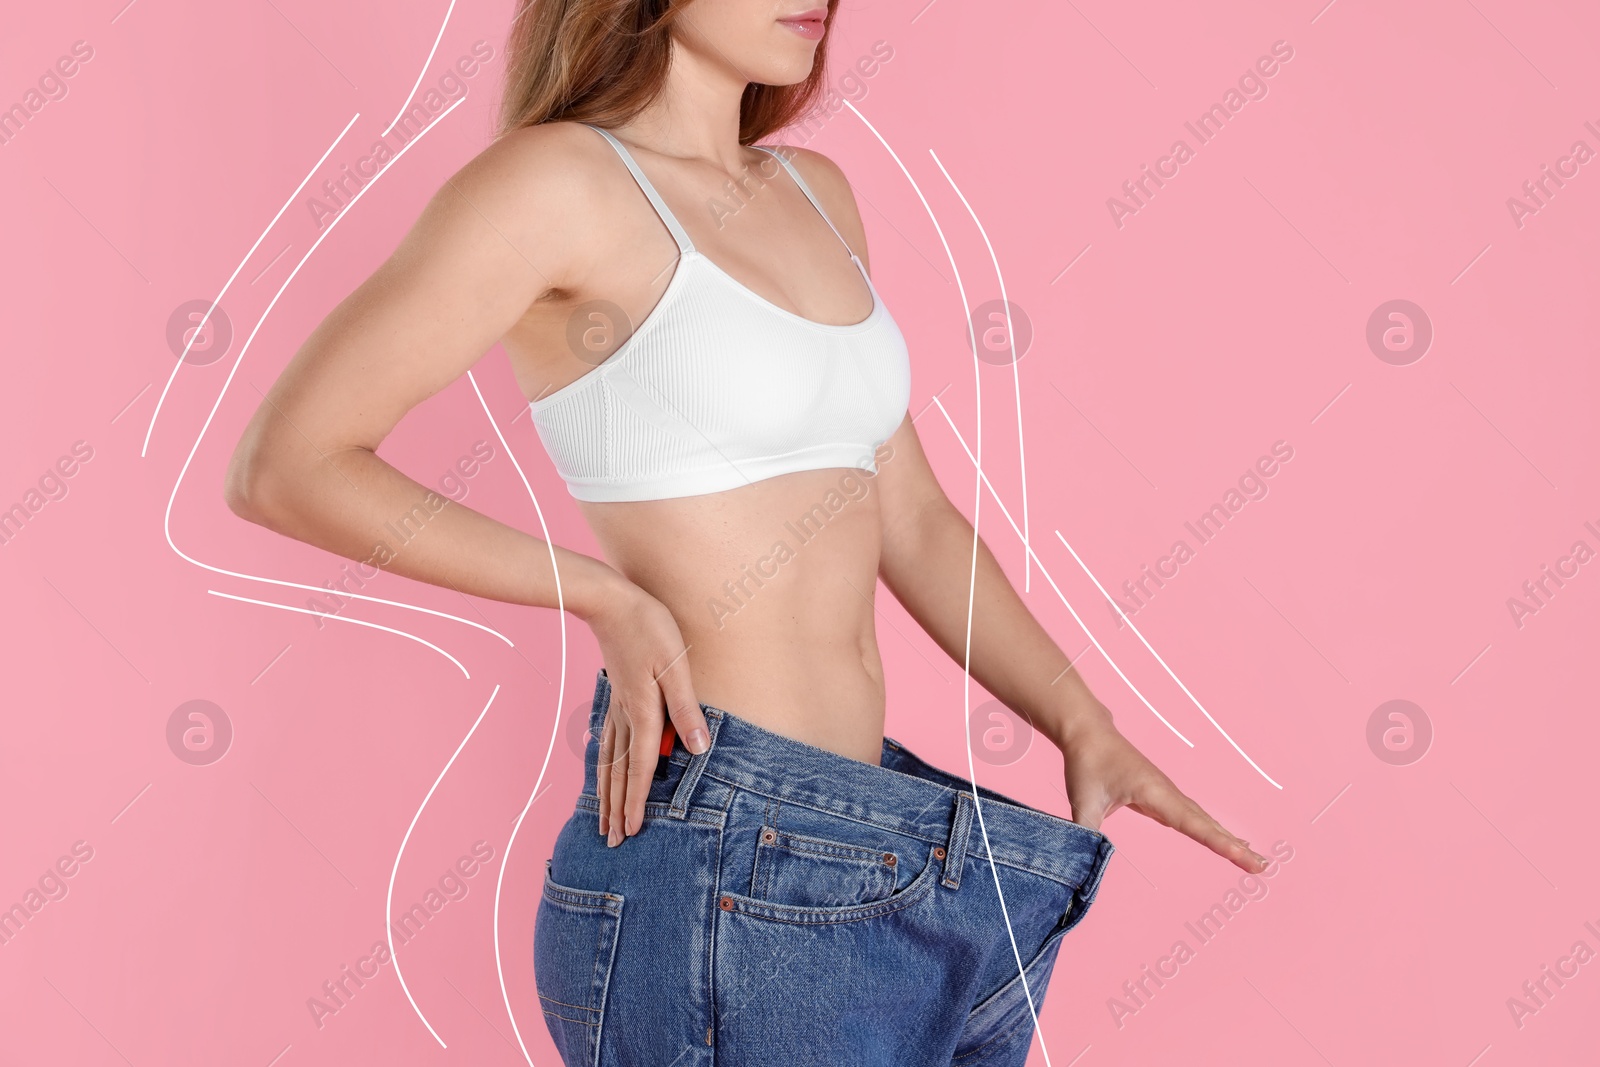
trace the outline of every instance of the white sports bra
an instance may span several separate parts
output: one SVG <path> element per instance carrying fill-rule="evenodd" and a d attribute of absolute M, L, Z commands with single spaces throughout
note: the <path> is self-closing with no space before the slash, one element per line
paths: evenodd
<path fill-rule="evenodd" d="M 573 498 L 589 501 L 647 500 L 714 493 L 785 473 L 823 468 L 852 467 L 876 473 L 875 451 L 901 425 L 910 398 L 910 370 L 906 342 L 857 257 L 849 255 L 871 290 L 873 309 L 863 321 L 843 326 L 813 322 L 776 306 L 732 278 L 697 250 L 623 144 L 606 130 L 591 126 L 610 141 L 678 244 L 680 255 L 673 277 L 656 305 L 615 353 L 573 382 L 529 403 L 532 417 L 543 444 Z M 835 233 L 839 233 L 797 171 L 778 152 L 761 148 L 777 158 Z"/>

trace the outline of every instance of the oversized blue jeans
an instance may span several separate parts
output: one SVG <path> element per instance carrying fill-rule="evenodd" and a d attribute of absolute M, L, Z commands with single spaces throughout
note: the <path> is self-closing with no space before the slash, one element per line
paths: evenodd
<path fill-rule="evenodd" d="M 887 737 L 879 767 L 786 738 L 704 703 L 711 748 L 695 757 L 679 742 L 658 762 L 641 831 L 612 849 L 598 832 L 597 743 L 611 693 L 603 667 L 597 676 L 582 792 L 547 861 L 533 944 L 537 990 L 546 1023 L 567 1067 L 925 1067 L 1022 1067 L 1031 1044 L 1034 1009 L 1040 1009 L 1062 937 L 1086 916 L 1114 849 L 1105 835 L 1002 796 L 966 780 L 932 767 Z"/>

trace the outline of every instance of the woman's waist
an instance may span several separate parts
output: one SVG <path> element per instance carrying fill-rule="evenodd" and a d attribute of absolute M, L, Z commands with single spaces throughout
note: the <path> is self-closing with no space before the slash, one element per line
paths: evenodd
<path fill-rule="evenodd" d="M 878 759 L 864 762 L 768 729 L 741 713 L 701 700 L 711 735 L 710 750 L 696 758 L 677 740 L 651 785 L 655 807 L 700 821 L 718 819 L 731 810 L 746 810 L 749 805 L 729 805 L 736 793 L 752 794 L 816 815 L 841 819 L 941 845 L 957 831 L 976 835 L 979 804 L 997 862 L 1072 882 L 1080 881 L 1097 856 L 1111 847 L 1102 833 L 1039 810 L 996 791 L 924 762 L 897 740 L 881 739 Z M 608 679 L 597 678 L 597 701 L 591 727 L 598 730 L 608 694 Z M 589 777 L 578 807 L 593 806 L 593 777 Z"/>
<path fill-rule="evenodd" d="M 874 646 L 866 658 L 853 646 L 777 638 L 763 641 L 698 641 L 686 632 L 691 682 L 699 702 L 730 711 L 767 731 L 856 760 L 876 764 L 881 756 L 886 698 L 883 674 Z"/>

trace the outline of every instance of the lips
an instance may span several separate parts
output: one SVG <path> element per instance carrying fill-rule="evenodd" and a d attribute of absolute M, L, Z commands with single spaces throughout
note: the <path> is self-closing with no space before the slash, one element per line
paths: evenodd
<path fill-rule="evenodd" d="M 819 39 L 823 33 L 828 12 L 827 8 L 816 8 L 777 20 L 806 38 Z"/>

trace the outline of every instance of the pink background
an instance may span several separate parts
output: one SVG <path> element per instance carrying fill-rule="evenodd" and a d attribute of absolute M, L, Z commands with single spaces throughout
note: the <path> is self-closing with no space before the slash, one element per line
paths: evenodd
<path fill-rule="evenodd" d="M 1313 3 L 980 5 L 846 2 L 830 45 L 836 80 L 881 40 L 893 58 L 838 87 L 852 100 L 805 143 L 839 161 L 857 189 L 878 285 L 912 345 L 918 430 L 947 491 L 972 516 L 975 474 L 933 394 L 970 445 L 982 426 L 983 463 L 1005 505 L 1027 530 L 1060 595 L 1031 566 L 1026 599 L 1144 751 L 1227 825 L 1265 851 L 1281 840 L 1294 852 L 1249 900 L 1235 867 L 1128 810 L 1104 827 L 1119 847 L 1092 915 L 1065 943 L 1040 1019 L 1052 1064 L 1554 1064 L 1592 1061 L 1600 996 L 1600 873 L 1593 829 L 1593 656 L 1600 602 L 1594 297 L 1600 163 L 1590 161 L 1519 225 L 1507 202 L 1579 142 L 1600 150 L 1595 13 L 1578 4 Z M 304 608 L 313 588 L 341 577 L 342 560 L 241 522 L 223 507 L 220 477 L 242 425 L 302 338 L 392 249 L 434 189 L 486 144 L 502 71 L 505 2 L 431 2 L 211 4 L 110 0 L 21 6 L 0 49 L 0 105 L 18 101 L 81 39 L 94 54 L 0 151 L 8 354 L 0 433 L 0 508 L 54 494 L 0 550 L 7 657 L 0 904 L 20 902 L 43 881 L 54 894 L 0 950 L 6 1064 L 522 1063 L 496 974 L 493 901 L 506 860 L 499 937 L 507 989 L 534 1064 L 556 1062 L 533 998 L 530 944 L 538 874 L 581 775 L 564 727 L 587 705 L 599 656 L 586 630 L 558 618 L 383 575 L 359 591 L 445 615 L 352 599 L 334 622 L 214 594 Z M 539 534 L 521 465 L 558 544 L 595 549 L 542 452 L 499 350 L 461 380 L 401 424 L 383 456 L 434 487 L 482 440 L 493 447 L 456 499 Z M 890 732 L 942 766 L 964 769 L 962 672 L 883 594 Z M 374 183 L 331 233 L 319 230 L 306 201 L 376 140 L 419 79 L 424 93 L 481 39 L 493 50 L 458 106 Z M 399 954 L 406 981 L 440 1048 L 386 966 L 320 1026 L 307 1002 L 383 937 L 385 897 L 404 840 L 393 891 L 397 912 L 419 901 L 480 840 L 494 856 Z M 1001 280 L 1034 334 L 1017 367 L 972 359 L 962 309 L 1000 298 Z M 1195 554 L 1132 618 L 1171 672 L 1117 618 L 1055 531 L 1113 591 L 1186 539 Z M 166 323 L 184 301 L 215 298 L 237 269 L 224 301 L 233 344 L 174 369 Z M 1059 756 L 1041 741 L 1009 767 L 978 759 L 979 780 L 1064 815 Z M 168 747 L 168 720 L 191 699 L 219 706 L 233 731 L 223 759 L 191 766 Z M 1281 40 L 1294 52 L 1208 144 L 1185 129 Z M 1280 440 L 1294 451 L 1209 544 L 1186 529 Z M 1411 300 L 1432 324 L 1432 346 L 1380 359 L 1366 339 L 1376 309 Z M 1195 153 L 1119 227 L 1107 203 L 1182 137 Z M 1412 701 L 1433 736 L 1395 753 L 1368 740 L 1369 719 L 1389 700 Z M 1586 562 L 1519 624 L 1507 602 L 1582 540 Z M 986 494 L 978 525 L 1020 587 L 1022 543 Z M 1123 990 L 1182 940 L 1193 955 L 1147 997 Z M 1065 597 L 1127 677 L 1194 747 L 1159 722 L 1072 620 Z M 1205 944 L 1184 925 L 1230 900 L 1238 912 Z M 1522 988 L 1548 964 L 1570 975 L 1535 1002 Z M 58 482 L 45 475 L 80 440 L 93 455 Z M 417 809 L 487 704 L 489 709 L 406 837 Z M 508 837 L 543 768 L 543 788 L 507 858 Z"/>

